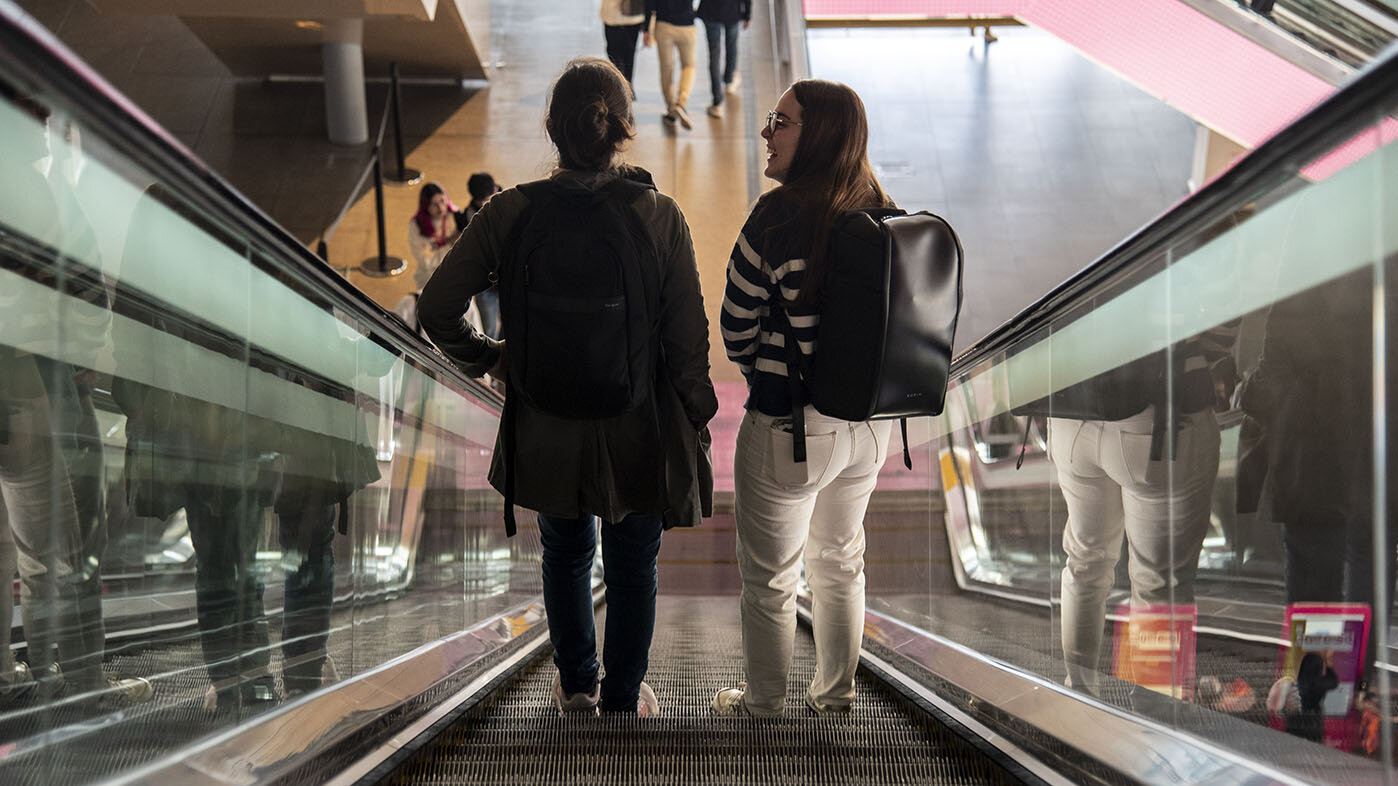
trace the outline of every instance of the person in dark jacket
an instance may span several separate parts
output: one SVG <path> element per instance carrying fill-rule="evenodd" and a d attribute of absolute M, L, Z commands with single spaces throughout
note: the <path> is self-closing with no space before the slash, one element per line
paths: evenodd
<path fill-rule="evenodd" d="M 1374 361 L 1374 268 L 1366 266 L 1275 302 L 1268 311 L 1261 356 L 1239 392 L 1243 410 L 1262 424 L 1267 436 L 1267 483 L 1274 518 L 1281 523 L 1285 558 L 1286 603 L 1340 603 L 1391 604 L 1393 582 L 1375 578 L 1374 529 L 1379 518 L 1374 491 L 1376 460 L 1374 439 L 1375 377 L 1383 381 L 1383 397 L 1379 402 L 1390 424 L 1378 447 L 1390 456 L 1398 449 L 1398 430 L 1391 425 L 1398 409 L 1395 339 L 1385 335 L 1381 365 Z M 1371 626 L 1361 680 L 1372 681 L 1379 640 L 1377 626 Z M 1382 534 L 1391 580 L 1398 540 L 1398 528 L 1390 524 Z M 1398 514 L 1398 497 L 1389 492 L 1383 513 L 1391 523 Z M 1398 468 L 1389 460 L 1385 482 L 1390 490 L 1398 480 Z M 1381 310 L 1391 313 L 1398 304 L 1387 293 Z M 1385 273 L 1393 276 L 1397 259 L 1384 260 Z"/>
<path fill-rule="evenodd" d="M 203 325 L 181 312 L 161 308 L 142 290 L 125 279 L 117 285 L 112 311 L 124 319 L 113 325 L 113 353 L 116 363 L 111 395 L 127 419 L 123 483 L 127 510 L 133 515 L 164 520 L 183 507 L 195 560 L 195 595 L 200 642 L 210 686 L 204 703 L 218 713 L 236 713 L 269 706 L 278 699 L 270 664 L 269 631 L 263 603 L 264 581 L 255 563 L 266 511 L 272 504 L 280 473 L 276 456 L 281 447 L 280 425 L 237 408 L 192 395 L 184 381 L 204 373 Z M 181 247 L 148 230 L 172 214 L 213 235 L 212 224 L 160 183 L 152 185 L 135 205 L 123 254 L 123 272 L 176 269 Z M 153 372 L 148 353 L 151 333 L 171 337 Z"/>
<path fill-rule="evenodd" d="M 654 624 L 658 551 L 664 526 L 697 524 L 712 481 L 701 482 L 701 447 L 718 403 L 709 377 L 707 325 L 691 239 L 684 218 L 674 200 L 646 188 L 629 206 L 654 243 L 638 259 L 656 274 L 643 276 L 646 288 L 658 287 L 653 331 L 660 359 L 650 399 L 626 414 L 601 420 L 554 417 L 507 391 L 507 409 L 514 408 L 515 428 L 504 417 L 490 472 L 491 484 L 504 492 L 511 473 L 518 504 L 536 511 L 543 549 L 544 598 L 559 676 L 553 693 L 560 710 L 656 713 L 658 704 L 644 679 Z M 468 374 L 505 378 L 511 344 L 486 337 L 461 321 L 463 304 L 498 278 L 501 283 L 505 337 L 522 328 L 511 312 L 510 272 L 517 261 L 509 239 L 531 202 L 523 189 L 511 188 L 497 195 L 475 216 L 422 294 L 419 317 L 430 338 Z M 570 62 L 551 90 L 546 126 L 559 154 L 559 169 L 539 186 L 566 197 L 587 197 L 622 178 L 649 183 L 648 173 L 619 165 L 621 147 L 635 134 L 628 85 L 614 65 L 600 58 L 581 58 Z M 600 683 L 590 586 L 600 517 L 608 615 L 605 649 L 606 676 Z M 502 447 L 514 439 L 514 461 L 507 461 Z"/>
<path fill-rule="evenodd" d="M 741 76 L 737 69 L 739 26 L 746 30 L 750 24 L 751 0 L 700 0 L 696 15 L 704 22 L 708 48 L 712 101 L 707 111 L 710 117 L 721 118 L 723 113 L 722 106 L 725 93 L 736 94 L 741 82 Z"/>
<path fill-rule="evenodd" d="M 464 220 L 467 224 L 481 208 L 501 190 L 490 173 L 478 172 L 471 175 L 468 181 L 468 191 L 471 197 L 471 202 L 463 212 Z M 484 331 L 490 338 L 500 339 L 500 306 L 498 293 L 493 286 L 477 295 L 474 300 Z"/>

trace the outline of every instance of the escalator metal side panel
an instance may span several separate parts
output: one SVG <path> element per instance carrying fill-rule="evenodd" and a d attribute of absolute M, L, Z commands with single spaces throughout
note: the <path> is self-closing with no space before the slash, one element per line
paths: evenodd
<path fill-rule="evenodd" d="M 985 718 L 998 733 L 1052 740 L 1093 763 L 1135 782 L 1158 782 L 1165 772 L 1177 783 L 1303 784 L 1309 781 L 1260 761 L 1248 759 L 1233 751 L 1140 714 L 1128 713 L 1048 680 L 991 659 L 950 639 L 925 631 L 877 612 L 867 611 L 865 625 L 865 648 L 901 672 L 927 675 L 938 684 L 932 690 L 962 708 L 975 707 L 974 717 Z M 1343 768 L 1352 758 L 1336 752 L 1336 766 Z M 919 677 L 916 681 L 925 684 L 929 677 Z M 799 601 L 808 608 L 808 596 Z"/>
<path fill-rule="evenodd" d="M 273 781 L 309 764 L 328 749 L 452 677 L 484 665 L 491 658 L 535 639 L 547 628 L 541 600 L 531 600 L 468 629 L 423 646 L 400 657 L 233 728 L 227 732 L 111 782 L 115 784 L 222 784 Z"/>

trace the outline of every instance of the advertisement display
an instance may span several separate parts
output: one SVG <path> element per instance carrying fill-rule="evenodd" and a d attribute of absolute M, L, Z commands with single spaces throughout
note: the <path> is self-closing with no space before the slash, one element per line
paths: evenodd
<path fill-rule="evenodd" d="M 1336 748 L 1351 751 L 1357 742 L 1358 726 L 1355 691 L 1363 673 L 1372 612 L 1367 604 L 1345 603 L 1298 603 L 1288 606 L 1285 619 L 1284 635 L 1289 644 L 1280 651 L 1278 678 L 1268 699 L 1272 727 Z"/>
<path fill-rule="evenodd" d="M 1114 635 L 1113 668 L 1115 677 L 1179 699 L 1193 700 L 1195 688 L 1196 633 L 1197 607 L 1192 604 L 1155 604 L 1135 606 L 1124 604 L 1118 608 L 1118 614 L 1125 619 L 1117 623 Z"/>

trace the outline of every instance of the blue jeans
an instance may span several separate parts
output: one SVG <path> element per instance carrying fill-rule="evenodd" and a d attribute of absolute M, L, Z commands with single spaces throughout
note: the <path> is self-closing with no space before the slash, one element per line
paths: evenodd
<path fill-rule="evenodd" d="M 738 42 L 740 23 L 736 22 L 729 24 L 704 20 L 704 24 L 708 45 L 711 88 L 714 105 L 722 105 L 725 86 L 732 81 L 737 66 Z M 720 71 L 720 54 L 721 38 L 724 50 L 723 57 L 723 67 Z"/>
<path fill-rule="evenodd" d="M 604 655 L 606 674 L 601 686 L 601 710 L 635 713 L 641 683 L 648 669 L 648 654 L 654 629 L 657 588 L 657 561 L 663 527 L 658 517 L 633 513 L 617 523 L 603 523 L 602 538 L 607 610 Z M 572 519 L 538 514 L 543 549 L 542 568 L 544 601 L 549 622 L 549 633 L 563 690 L 568 693 L 590 692 L 597 683 L 599 670 L 591 588 L 591 574 L 597 542 L 596 518 L 588 514 Z"/>
<path fill-rule="evenodd" d="M 284 555 L 299 557 L 297 568 L 285 570 L 282 624 L 283 682 L 288 693 L 313 691 L 321 687 L 334 597 L 334 542 L 337 507 L 325 494 L 294 492 L 278 505 L 287 512 L 278 511 L 278 538 Z"/>
<path fill-rule="evenodd" d="M 498 290 L 493 287 L 481 292 L 474 296 L 475 303 L 479 312 L 485 334 L 492 339 L 499 339 L 501 334 L 501 316 Z"/>

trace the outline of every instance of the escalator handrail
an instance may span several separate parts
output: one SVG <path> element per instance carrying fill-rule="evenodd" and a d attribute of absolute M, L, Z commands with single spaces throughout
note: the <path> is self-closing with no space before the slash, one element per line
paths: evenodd
<path fill-rule="evenodd" d="M 1025 338 L 1051 324 L 1110 277 L 1148 259 L 1199 228 L 1208 226 L 1240 208 L 1240 201 L 1255 197 L 1263 186 L 1280 177 L 1291 177 L 1301 168 L 1366 129 L 1390 111 L 1398 84 L 1398 44 L 1393 45 L 1336 91 L 1240 159 L 1224 173 L 1112 247 L 1094 261 L 956 355 L 948 375 L 953 379 L 985 360 L 1007 350 Z"/>
<path fill-rule="evenodd" d="M 0 0 L 0 62 L 78 108 L 102 139 L 170 185 L 181 197 L 202 203 L 207 215 L 216 215 L 228 221 L 245 238 L 280 265 L 287 265 L 323 284 L 340 309 L 372 325 L 377 335 L 391 340 L 396 348 L 413 357 L 419 366 L 463 394 L 498 410 L 503 406 L 501 394 L 481 381 L 469 377 L 360 289 L 341 276 L 201 160 L 11 0 Z"/>

